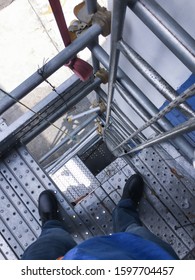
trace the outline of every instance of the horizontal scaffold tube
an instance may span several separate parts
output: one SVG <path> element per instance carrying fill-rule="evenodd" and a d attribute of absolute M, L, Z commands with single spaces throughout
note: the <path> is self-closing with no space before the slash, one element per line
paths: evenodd
<path fill-rule="evenodd" d="M 30 92 L 65 64 L 79 52 L 83 49 L 100 34 L 102 29 L 98 24 L 93 24 L 89 29 L 76 39 L 67 47 L 58 54 L 44 65 L 43 67 L 39 69 L 11 92 L 9 93 L 13 98 L 6 96 L 1 100 L 0 109 L 0 115 L 22 98 Z"/>

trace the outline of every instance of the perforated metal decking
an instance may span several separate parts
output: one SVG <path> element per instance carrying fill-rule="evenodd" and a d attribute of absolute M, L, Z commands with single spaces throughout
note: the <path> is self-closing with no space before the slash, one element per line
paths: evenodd
<path fill-rule="evenodd" d="M 18 259 L 26 248 L 37 238 L 41 230 L 39 217 L 37 209 L 37 200 L 41 191 L 48 188 L 54 190 L 59 201 L 62 206 L 63 217 L 68 229 L 78 243 L 95 235 L 112 234 L 112 221 L 111 212 L 119 200 L 126 179 L 138 170 L 142 174 L 146 183 L 145 194 L 140 206 L 140 213 L 142 221 L 149 229 L 172 245 L 179 257 L 182 258 L 195 259 L 195 254 L 193 253 L 195 236 L 195 229 L 194 225 L 195 219 L 195 182 L 194 178 L 195 172 L 193 169 L 176 150 L 168 145 L 164 145 L 153 148 L 145 149 L 137 155 L 128 159 L 128 163 L 122 159 L 117 159 L 108 166 L 100 173 L 95 178 L 85 166 L 77 157 L 72 159 L 77 166 L 79 171 L 72 175 L 70 165 L 62 167 L 57 173 L 51 176 L 59 185 L 59 175 L 62 170 L 60 182 L 63 183 L 63 177 L 67 187 L 68 178 L 74 180 L 74 185 L 69 181 L 69 188 L 61 192 L 52 180 L 40 167 L 25 148 L 21 147 L 12 151 L 1 159 L 0 168 L 0 213 L 1 217 L 0 224 L 0 259 Z M 81 178 L 82 182 L 81 186 L 79 176 L 84 176 L 85 179 Z M 71 196 L 71 186 L 73 186 L 74 191 Z M 77 204 L 74 207 L 73 201 L 77 200 Z M 82 196 L 82 200 L 78 202 L 78 198 Z"/>

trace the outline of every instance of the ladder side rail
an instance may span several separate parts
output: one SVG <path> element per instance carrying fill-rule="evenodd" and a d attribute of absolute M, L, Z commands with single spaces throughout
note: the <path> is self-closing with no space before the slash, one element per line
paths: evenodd
<path fill-rule="evenodd" d="M 192 118 L 187 121 L 179 125 L 178 125 L 171 130 L 166 132 L 161 135 L 156 136 L 154 139 L 151 139 L 142 144 L 139 145 L 128 152 L 126 153 L 121 154 L 120 156 L 122 156 L 126 154 L 131 154 L 139 151 L 143 149 L 154 145 L 159 143 L 164 142 L 173 138 L 174 138 L 179 135 L 187 132 L 195 130 L 195 118 Z M 191 162 L 194 158 L 193 153 L 190 158 L 191 160 Z M 120 145 L 119 146 L 120 148 Z"/>
<path fill-rule="evenodd" d="M 154 116 L 147 122 L 134 133 L 130 136 L 123 142 L 117 147 L 116 146 L 116 150 L 119 146 L 121 146 L 125 143 L 130 140 L 135 136 L 141 131 L 142 131 L 148 127 L 152 124 L 156 122 L 161 118 L 163 117 L 169 112 L 173 109 L 175 108 L 181 103 L 188 98 L 194 95 L 195 95 L 195 89 L 193 86 L 191 89 L 186 91 L 182 94 L 178 96 L 175 100 L 171 102 L 163 109 L 157 114 Z M 191 118 L 190 120 L 194 119 L 195 118 Z M 175 128 L 171 129 L 174 130 L 174 129 Z M 162 134 L 161 135 L 162 137 Z"/>
<path fill-rule="evenodd" d="M 159 113 L 159 110 L 147 97 L 134 83 L 124 72 L 120 67 L 118 67 L 117 74 L 117 80 L 127 91 L 130 94 L 148 111 L 151 115 L 152 116 L 154 116 Z M 183 136 L 180 136 L 174 139 L 173 138 L 173 143 L 179 148 L 181 153 L 191 162 L 193 153 L 194 153 L 194 149 L 193 148 Z M 109 69 L 109 56 L 106 52 L 102 47 L 98 45 L 94 46 L 90 45 L 89 48 L 100 61 L 103 64 L 105 68 Z M 173 125 L 164 117 L 158 120 L 158 122 L 164 131 L 168 131 L 172 129 L 173 129 Z"/>
<path fill-rule="evenodd" d="M 195 73 L 195 41 L 167 12 L 157 3 L 153 0 L 140 0 L 136 1 L 128 0 L 128 6 L 159 39 L 175 54 L 192 73 Z"/>
<path fill-rule="evenodd" d="M 162 76 L 134 50 L 127 44 L 122 40 L 118 42 L 118 47 L 123 54 L 136 69 L 154 86 L 167 100 L 171 101 L 175 99 L 178 95 L 176 91 L 166 80 L 164 80 Z M 187 117 L 193 117 L 195 116 L 195 112 L 191 109 L 189 105 L 185 103 L 183 103 L 178 106 Z"/>
<path fill-rule="evenodd" d="M 106 125 L 108 125 L 111 111 L 111 104 L 113 99 L 114 89 L 114 84 L 116 80 L 117 72 L 118 65 L 120 52 L 117 48 L 117 43 L 121 38 L 123 30 L 124 20 L 125 22 L 125 16 L 127 5 L 126 0 L 125 1 L 115 0 L 113 4 L 113 8 L 111 26 L 111 49 L 109 63 L 109 74 L 108 91 L 107 104 L 106 121 Z"/>

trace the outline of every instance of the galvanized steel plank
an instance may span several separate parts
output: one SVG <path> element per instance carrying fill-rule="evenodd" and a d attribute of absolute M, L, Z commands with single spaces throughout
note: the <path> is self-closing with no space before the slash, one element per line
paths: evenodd
<path fill-rule="evenodd" d="M 181 175 L 177 174 L 177 172 L 173 165 L 171 170 L 168 165 L 162 159 L 154 149 L 150 148 L 142 151 L 139 156 L 143 163 L 147 161 L 147 165 L 151 175 L 152 173 L 161 184 L 161 185 L 166 195 L 165 199 L 168 199 L 169 196 L 174 202 L 186 216 L 186 224 L 192 222 L 190 223 L 195 223 L 195 217 L 193 217 L 193 213 L 195 213 L 195 198 L 181 181 L 180 178 Z M 184 176 L 188 176 L 185 172 Z M 150 156 L 147 156 L 149 152 Z"/>
<path fill-rule="evenodd" d="M 140 207 L 140 216 L 143 220 L 145 225 L 149 228 L 149 230 L 172 246 L 176 253 L 180 258 L 183 258 L 189 251 L 189 249 L 182 243 L 180 239 L 176 237 L 174 233 L 171 229 L 161 218 L 157 213 L 155 209 L 146 201 L 148 200 L 143 199 L 141 204 Z"/>
<path fill-rule="evenodd" d="M 17 257 L 3 237 L 1 233 L 0 236 L 0 260 L 8 259 L 11 260 L 16 260 L 17 258 Z"/>

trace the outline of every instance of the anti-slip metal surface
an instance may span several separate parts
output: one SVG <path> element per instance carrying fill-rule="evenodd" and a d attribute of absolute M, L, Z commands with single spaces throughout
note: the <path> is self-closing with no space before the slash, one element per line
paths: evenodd
<path fill-rule="evenodd" d="M 46 189 L 50 189 L 54 190 L 59 201 L 65 211 L 64 218 L 66 222 L 68 230 L 74 234 L 74 238 L 79 242 L 85 238 L 81 235 L 84 233 L 84 237 L 88 229 L 82 221 L 50 178 L 44 173 L 25 148 L 22 147 L 16 150 L 13 150 L 5 157 L 1 159 L 0 166 L 0 208 L 1 226 L 0 228 L 1 236 L 5 242 L 1 242 L 1 249 L 5 255 L 7 251 L 7 247 L 3 245 L 6 242 L 12 248 L 14 255 L 10 253 L 10 258 L 19 258 L 25 249 L 39 236 L 41 229 L 37 206 L 38 197 L 41 192 Z M 89 231 L 88 236 L 93 236 Z M 79 227 L 80 233 L 78 230 Z"/>
<path fill-rule="evenodd" d="M 54 184 L 52 180 L 40 167 L 24 147 L 13 150 L 2 159 L 0 165 L 0 218 L 0 259 L 18 259 L 26 248 L 37 238 L 41 230 L 39 217 L 37 209 L 37 202 L 40 192 L 48 188 L 54 190 L 61 205 L 64 222 L 74 238 L 78 243 L 93 236 L 97 235 L 112 234 L 112 218 L 111 214 L 119 200 L 125 183 L 125 180 L 138 170 L 143 176 L 146 184 L 144 197 L 140 204 L 140 216 L 142 221 L 150 230 L 173 246 L 174 249 L 180 258 L 194 259 L 194 252 L 195 228 L 193 224 L 195 221 L 195 208 L 194 187 L 195 183 L 193 177 L 194 171 L 191 167 L 189 174 L 183 166 L 188 166 L 187 162 L 175 151 L 175 159 L 167 152 L 170 147 L 160 147 L 145 149 L 135 157 L 126 159 L 128 163 L 122 159 L 118 159 L 105 168 L 95 179 L 78 157 L 72 159 L 73 163 L 68 166 L 64 166 L 65 175 L 69 177 L 66 183 L 70 183 L 69 188 L 74 187 L 72 193 L 77 200 L 86 190 L 90 193 L 73 206 L 70 201 L 70 197 L 66 197 L 62 191 Z M 79 167 L 76 173 L 75 166 Z M 70 178 L 75 180 L 73 184 Z M 174 151 L 173 146 L 170 150 Z M 64 174 L 60 179 L 64 178 Z"/>

